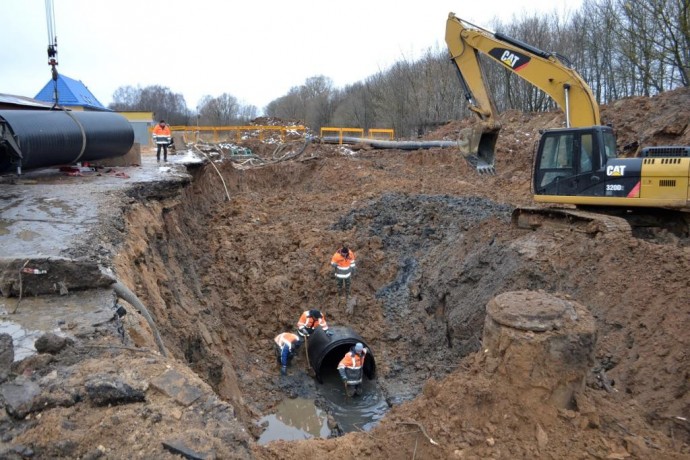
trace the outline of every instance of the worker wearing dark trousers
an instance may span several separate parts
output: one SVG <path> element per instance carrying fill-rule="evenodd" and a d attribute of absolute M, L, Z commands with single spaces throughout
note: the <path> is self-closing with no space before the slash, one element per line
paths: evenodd
<path fill-rule="evenodd" d="M 285 332 L 278 335 L 274 338 L 275 346 L 275 352 L 277 360 L 281 367 L 281 375 L 287 375 L 287 366 L 294 356 L 302 344 L 302 342 L 299 336 L 295 334 L 287 332 Z"/>
<path fill-rule="evenodd" d="M 338 371 L 345 388 L 346 394 L 349 397 L 362 394 L 362 389 L 361 385 L 363 376 L 363 368 L 364 362 L 368 349 L 361 343 L 356 343 L 345 355 L 337 366 Z"/>
<path fill-rule="evenodd" d="M 338 295 L 342 296 L 344 290 L 346 297 L 349 297 L 350 291 L 351 277 L 354 273 L 356 268 L 355 253 L 347 247 L 345 246 L 336 251 L 331 260 L 331 265 L 334 269 L 334 275 L 336 279 L 338 288 Z"/>
<path fill-rule="evenodd" d="M 171 132 L 170 127 L 166 124 L 164 120 L 160 120 L 159 124 L 154 127 L 153 132 L 153 139 L 157 146 L 157 161 L 160 162 L 160 157 L 161 149 L 163 149 L 164 155 L 164 162 L 167 162 L 167 148 L 171 141 Z"/>

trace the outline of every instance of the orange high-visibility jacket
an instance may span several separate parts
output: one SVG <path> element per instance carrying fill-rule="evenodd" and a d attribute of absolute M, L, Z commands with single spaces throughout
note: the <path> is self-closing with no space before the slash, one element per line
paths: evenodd
<path fill-rule="evenodd" d="M 357 266 L 355 261 L 356 257 L 354 251 L 348 250 L 347 256 L 344 256 L 338 251 L 334 254 L 331 260 L 331 265 L 336 268 L 335 276 L 338 278 L 348 278 L 352 275 L 352 270 Z"/>
<path fill-rule="evenodd" d="M 337 369 L 344 369 L 344 368 L 357 370 L 362 368 L 367 351 L 365 347 L 360 356 L 359 354 L 350 351 L 346 353 L 346 354 L 340 362 Z"/>
<path fill-rule="evenodd" d="M 153 132 L 153 134 L 157 136 L 166 136 L 170 137 L 171 136 L 171 132 L 170 128 L 167 124 L 163 127 L 161 127 L 159 123 L 154 127 Z"/>
<path fill-rule="evenodd" d="M 169 144 L 171 136 L 171 131 L 168 125 L 162 127 L 158 123 L 154 128 L 152 133 L 153 137 L 157 144 L 159 143 L 164 144 Z"/>
<path fill-rule="evenodd" d="M 328 330 L 328 326 L 323 312 L 321 318 L 317 320 L 309 315 L 309 310 L 303 312 L 297 324 L 297 328 L 300 329 L 304 327 L 308 329 L 313 329 L 317 327 L 317 326 L 321 326 L 324 331 Z"/>
<path fill-rule="evenodd" d="M 298 336 L 289 332 L 285 332 L 278 335 L 274 338 L 275 343 L 282 349 L 283 345 L 288 345 L 289 349 L 292 350 L 294 346 L 294 344 L 300 340 Z"/>

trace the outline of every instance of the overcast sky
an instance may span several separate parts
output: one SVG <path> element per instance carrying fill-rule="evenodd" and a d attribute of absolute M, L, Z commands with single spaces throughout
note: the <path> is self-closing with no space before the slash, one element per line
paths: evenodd
<path fill-rule="evenodd" d="M 97 0 L 54 0 L 55 26 L 58 44 L 58 72 L 83 82 L 104 105 L 111 103 L 113 93 L 118 87 L 160 85 L 183 95 L 190 109 L 194 111 L 202 96 L 229 93 L 245 104 L 256 105 L 260 112 L 270 101 L 286 94 L 290 88 L 301 85 L 309 77 L 321 75 L 331 78 L 335 86 L 340 88 L 383 70 L 402 58 L 413 60 L 429 48 L 445 49 L 445 23 L 449 12 L 488 29 L 494 16 L 506 22 L 515 16 L 556 12 L 562 15 L 582 4 L 578 0 L 547 0 L 414 0 L 351 0 L 344 2 L 301 0 L 286 1 L 198 0 L 193 1 Z M 48 35 L 44 0 L 0 0 L 0 93 L 34 97 L 50 79 L 50 68 L 47 63 Z"/>

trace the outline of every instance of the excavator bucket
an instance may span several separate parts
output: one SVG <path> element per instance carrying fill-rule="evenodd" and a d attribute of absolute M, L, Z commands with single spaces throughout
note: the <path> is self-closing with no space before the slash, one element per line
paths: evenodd
<path fill-rule="evenodd" d="M 459 134 L 459 140 L 458 142 L 461 153 L 468 163 L 473 167 L 481 174 L 495 174 L 494 162 L 495 160 L 494 154 L 495 146 L 500 127 L 482 124 L 477 126 L 462 129 Z"/>

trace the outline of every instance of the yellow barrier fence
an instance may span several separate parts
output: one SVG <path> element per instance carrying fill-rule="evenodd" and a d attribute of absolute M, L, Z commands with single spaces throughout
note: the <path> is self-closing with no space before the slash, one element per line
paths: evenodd
<path fill-rule="evenodd" d="M 390 141 L 394 139 L 394 130 L 392 129 L 378 129 L 372 128 L 368 130 L 369 135 L 367 136 L 371 139 L 373 139 L 379 137 L 376 135 L 381 134 L 386 135 Z"/>
<path fill-rule="evenodd" d="M 342 144 L 343 138 L 344 133 L 354 133 L 358 134 L 360 138 L 364 139 L 364 129 L 360 128 L 334 127 L 322 127 L 320 131 L 321 138 L 326 133 L 337 133 L 339 140 L 339 144 Z M 372 128 L 368 130 L 368 138 L 373 139 L 378 136 L 382 134 L 386 135 L 391 141 L 394 137 L 394 129 L 380 129 Z"/>
<path fill-rule="evenodd" d="M 358 133 L 360 138 L 364 138 L 364 130 L 360 128 L 326 127 L 322 127 L 320 131 L 321 137 L 323 137 L 325 132 L 331 132 L 338 133 L 339 144 L 342 144 L 343 140 L 343 133 Z"/>
<path fill-rule="evenodd" d="M 258 125 L 256 126 L 170 126 L 172 132 L 183 132 L 186 141 L 191 141 L 187 139 L 189 134 L 195 136 L 195 141 L 199 141 L 203 133 L 212 133 L 213 138 L 213 142 L 218 142 L 220 138 L 220 133 L 226 132 L 230 133 L 234 132 L 237 143 L 241 140 L 243 134 L 248 133 L 254 133 L 258 131 L 258 136 L 259 140 L 263 140 L 266 132 L 272 133 L 279 132 L 281 141 L 284 141 L 287 133 L 293 131 L 306 133 L 306 127 L 302 126 L 262 126 Z M 149 131 L 154 130 L 151 127 Z"/>

